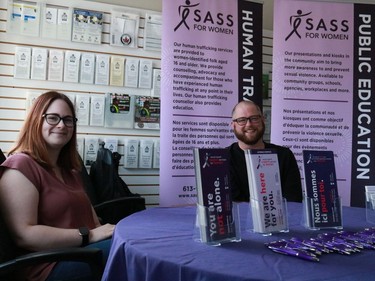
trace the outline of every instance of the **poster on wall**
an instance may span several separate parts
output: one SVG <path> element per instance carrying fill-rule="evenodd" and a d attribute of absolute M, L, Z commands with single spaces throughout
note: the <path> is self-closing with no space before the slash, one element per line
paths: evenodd
<path fill-rule="evenodd" d="M 373 104 L 374 98 L 371 94 L 375 79 L 374 71 L 375 51 L 374 29 L 371 21 L 375 16 L 375 5 L 316 1 L 274 0 L 274 15 L 273 66 L 271 141 L 291 148 L 297 159 L 303 177 L 302 150 L 330 150 L 334 151 L 339 192 L 343 205 L 364 206 L 364 187 L 375 183 L 375 163 L 369 159 L 374 150 L 374 138 L 369 137 L 375 128 Z"/>
<path fill-rule="evenodd" d="M 196 193 L 193 152 L 194 147 L 216 148 L 228 146 L 235 141 L 230 125 L 232 108 L 240 100 L 253 100 L 261 104 L 262 72 L 262 4 L 243 0 L 233 1 L 221 0 L 187 1 L 163 0 L 162 51 L 161 109 L 160 158 L 160 206 L 196 203 Z"/>

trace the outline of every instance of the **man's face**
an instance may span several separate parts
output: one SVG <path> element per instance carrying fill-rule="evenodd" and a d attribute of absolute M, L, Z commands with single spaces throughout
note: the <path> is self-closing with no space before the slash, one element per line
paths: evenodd
<path fill-rule="evenodd" d="M 247 118 L 252 117 L 253 121 L 247 120 L 245 124 L 241 126 L 238 122 L 232 121 L 232 125 L 233 130 L 235 135 L 239 141 L 249 146 L 253 146 L 262 142 L 262 138 L 265 130 L 265 126 L 264 119 L 258 109 L 255 105 L 251 104 L 244 103 L 237 106 L 235 111 L 232 117 L 233 120 L 240 118 Z M 261 118 L 255 118 L 259 116 Z"/>

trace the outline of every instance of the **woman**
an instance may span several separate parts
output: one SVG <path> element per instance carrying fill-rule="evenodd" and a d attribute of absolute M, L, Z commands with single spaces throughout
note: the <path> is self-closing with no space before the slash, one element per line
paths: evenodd
<path fill-rule="evenodd" d="M 16 245 L 25 252 L 70 247 L 79 247 L 94 243 L 95 247 L 101 247 L 107 256 L 114 227 L 112 224 L 101 225 L 85 192 L 79 174 L 81 167 L 76 147 L 76 120 L 74 106 L 68 97 L 57 92 L 51 91 L 42 95 L 35 100 L 24 125 L 16 145 L 9 153 L 10 157 L 0 166 L 0 206 L 7 224 L 13 235 Z M 55 276 L 59 275 L 59 280 L 90 280 L 88 267 L 80 263 L 66 263 L 62 262 L 42 265 L 30 268 L 24 273 L 23 280 L 55 280 Z"/>

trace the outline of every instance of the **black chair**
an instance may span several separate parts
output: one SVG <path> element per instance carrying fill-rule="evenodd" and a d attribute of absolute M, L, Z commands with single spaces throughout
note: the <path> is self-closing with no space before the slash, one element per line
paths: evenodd
<path fill-rule="evenodd" d="M 90 175 L 89 175 L 82 159 L 81 160 L 82 166 L 81 175 L 86 191 L 95 210 L 102 223 L 107 223 L 116 224 L 123 218 L 139 211 L 145 210 L 145 199 L 137 194 L 133 194 L 128 190 L 126 185 L 120 178 L 118 174 L 118 167 L 121 155 L 114 153 L 112 153 L 102 145 L 97 154 L 103 153 L 107 155 L 104 157 L 98 157 L 96 162 L 101 161 L 101 163 L 92 163 L 92 165 L 97 165 L 97 169 L 102 173 L 93 174 L 93 169 L 90 170 Z M 124 189 L 124 192 L 116 192 L 112 190 L 104 190 L 113 188 Z M 97 160 L 98 158 L 105 159 L 105 161 Z M 95 180 L 96 186 L 93 183 Z"/>
<path fill-rule="evenodd" d="M 25 255 L 17 256 L 17 248 L 12 241 L 11 236 L 6 225 L 5 224 L 2 216 L 0 216 L 0 281 L 5 281 L 14 280 L 14 274 L 18 271 L 30 266 L 34 266 L 39 264 L 46 263 L 66 261 L 74 261 L 87 263 L 90 267 L 93 275 L 93 280 L 100 281 L 102 276 L 103 270 L 102 251 L 97 248 L 66 248 L 53 250 L 33 252 Z"/>
<path fill-rule="evenodd" d="M 43 263 L 66 261 L 77 261 L 86 263 L 90 266 L 93 276 L 93 280 L 98 281 L 100 280 L 104 269 L 102 262 L 102 250 L 95 248 L 66 248 L 54 250 L 33 252 L 25 255 L 17 256 L 17 248 L 12 239 L 10 233 L 2 215 L 0 213 L 0 281 L 5 281 L 14 280 L 14 273 L 27 267 Z M 0 148 L 0 165 L 6 158 Z"/>

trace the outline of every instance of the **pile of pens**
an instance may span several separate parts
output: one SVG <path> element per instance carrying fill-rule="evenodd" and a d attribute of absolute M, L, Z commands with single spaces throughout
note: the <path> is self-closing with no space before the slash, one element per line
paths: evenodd
<path fill-rule="evenodd" d="M 360 252 L 364 249 L 370 249 L 375 250 L 375 227 L 373 228 L 365 228 L 364 230 L 356 232 L 352 231 L 339 231 L 335 233 L 323 233 L 314 238 L 302 239 L 294 237 L 288 240 L 281 240 L 265 243 L 268 248 L 277 253 L 296 257 L 305 260 L 318 262 L 320 256 L 324 253 L 337 253 L 345 255 L 349 255 Z"/>

